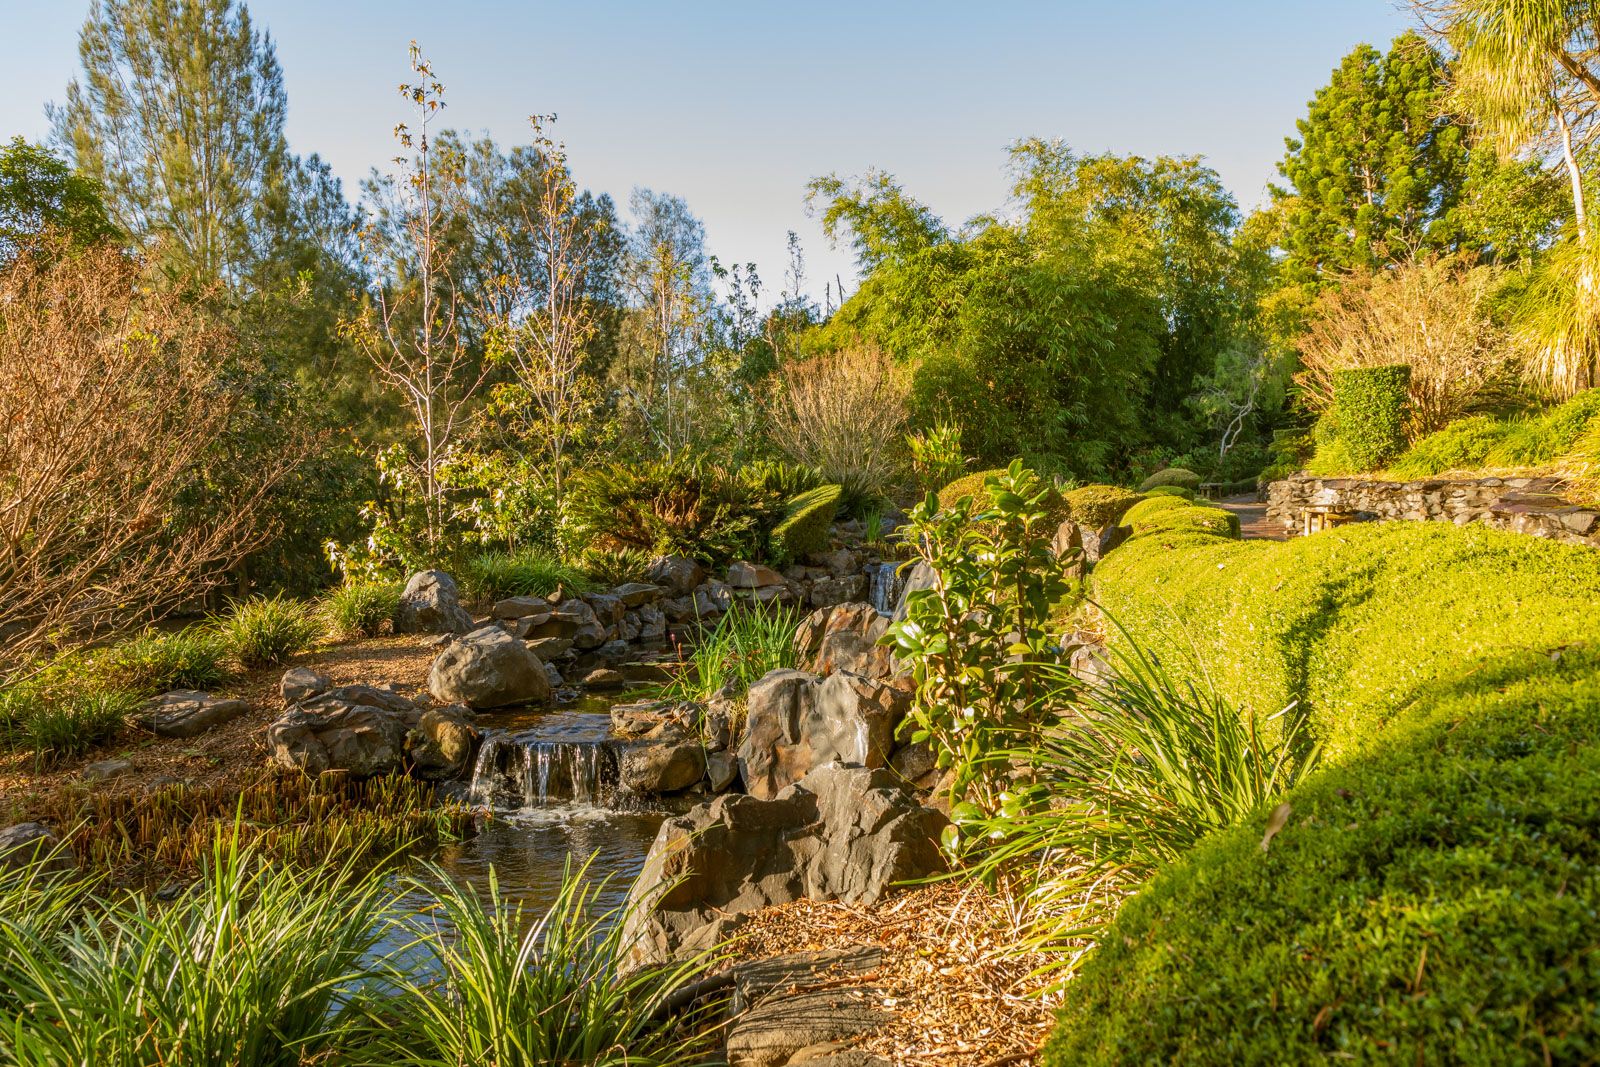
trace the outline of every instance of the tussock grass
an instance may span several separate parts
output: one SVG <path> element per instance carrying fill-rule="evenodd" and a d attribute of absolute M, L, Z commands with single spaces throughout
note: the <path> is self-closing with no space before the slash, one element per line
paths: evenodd
<path fill-rule="evenodd" d="M 320 614 L 329 633 L 335 638 L 374 637 L 382 633 L 387 626 L 391 626 L 403 592 L 403 583 L 387 581 L 359 581 L 345 583 L 326 594 L 320 605 Z"/>
<path fill-rule="evenodd" d="M 279 665 L 295 654 L 310 648 L 320 632 L 317 622 L 305 603 L 280 595 L 270 597 L 258 596 L 234 603 L 228 613 L 214 622 L 215 632 L 222 638 L 241 665 L 247 669 Z"/>
<path fill-rule="evenodd" d="M 795 667 L 794 635 L 800 619 L 793 610 L 736 602 L 709 633 L 703 633 L 700 642 L 691 649 L 674 679 L 660 689 L 663 698 L 704 703 L 726 690 L 736 697 L 744 694 L 754 682 L 774 670 Z"/>

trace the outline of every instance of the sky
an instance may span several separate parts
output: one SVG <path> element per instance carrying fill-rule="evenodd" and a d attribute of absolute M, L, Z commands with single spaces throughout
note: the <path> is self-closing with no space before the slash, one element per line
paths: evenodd
<path fill-rule="evenodd" d="M 820 298 L 825 280 L 854 284 L 849 250 L 831 248 L 804 204 L 805 183 L 820 174 L 856 175 L 875 167 L 894 173 L 910 193 L 953 225 L 1005 205 L 1005 148 L 1023 136 L 1059 137 L 1079 151 L 1204 156 L 1246 210 L 1262 202 L 1295 121 L 1342 56 L 1361 41 L 1382 46 L 1408 26 L 1393 0 L 997 0 L 957 3 L 940 0 L 814 0 L 805 6 L 757 0 L 248 0 L 253 19 L 274 37 L 289 97 L 288 137 L 295 152 L 322 154 L 355 197 L 359 180 L 394 156 L 391 128 L 407 116 L 395 89 L 407 75 L 407 45 L 417 39 L 447 90 L 444 123 L 514 143 L 524 136 L 528 114 L 555 112 L 579 183 L 625 203 L 636 185 L 677 194 L 705 221 L 710 253 L 729 263 L 756 262 L 771 295 L 783 283 L 786 232 L 796 230 L 805 249 L 809 290 Z M 45 104 L 60 99 L 78 68 L 76 42 L 89 0 L 0 0 L 0 139 L 46 135 Z"/>

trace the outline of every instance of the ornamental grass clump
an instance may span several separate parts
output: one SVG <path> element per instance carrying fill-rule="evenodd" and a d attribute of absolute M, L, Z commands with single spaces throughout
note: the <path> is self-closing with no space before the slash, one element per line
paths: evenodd
<path fill-rule="evenodd" d="M 311 647 L 318 637 L 320 628 L 315 617 L 306 604 L 279 594 L 271 597 L 259 596 L 232 603 L 228 613 L 213 623 L 215 630 L 240 664 L 247 669 L 280 665 L 290 657 Z"/>
<path fill-rule="evenodd" d="M 772 671 L 796 667 L 794 637 L 800 620 L 795 612 L 781 607 L 736 602 L 709 633 L 703 633 L 671 681 L 662 686 L 661 697 L 704 704 L 723 692 L 742 697 L 753 683 Z"/>
<path fill-rule="evenodd" d="M 402 583 L 389 581 L 349 581 L 327 593 L 320 606 L 320 612 L 327 629 L 335 638 L 375 637 L 392 627 L 404 588 Z"/>
<path fill-rule="evenodd" d="M 512 552 L 484 552 L 470 558 L 465 562 L 462 575 L 464 590 L 472 601 L 483 602 L 516 596 L 548 596 L 560 586 L 569 592 L 585 592 L 594 585 L 580 568 L 569 565 L 547 552 L 536 549 L 522 549 Z"/>
<path fill-rule="evenodd" d="M 202 626 L 191 626 L 176 632 L 147 630 L 90 657 L 90 671 L 108 685 L 149 696 L 177 689 L 210 690 L 231 680 L 234 673 L 228 662 L 229 649 L 226 641 L 214 629 Z"/>

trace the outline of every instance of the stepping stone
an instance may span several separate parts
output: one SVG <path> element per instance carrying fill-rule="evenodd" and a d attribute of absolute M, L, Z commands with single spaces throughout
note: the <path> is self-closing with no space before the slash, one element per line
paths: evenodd
<path fill-rule="evenodd" d="M 131 718 L 135 724 L 159 736 L 173 738 L 187 738 L 197 736 L 249 712 L 250 706 L 245 700 L 216 697 L 199 691 L 179 690 L 155 698 L 146 704 L 143 710 Z"/>

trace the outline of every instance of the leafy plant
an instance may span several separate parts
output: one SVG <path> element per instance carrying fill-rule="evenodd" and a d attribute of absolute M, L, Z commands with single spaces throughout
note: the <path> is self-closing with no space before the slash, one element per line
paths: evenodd
<path fill-rule="evenodd" d="M 324 598 L 319 608 L 329 630 L 336 637 L 378 636 L 386 626 L 392 625 L 403 591 L 403 585 L 397 581 L 348 581 L 332 590 Z"/>
<path fill-rule="evenodd" d="M 146 631 L 115 645 L 104 653 L 93 657 L 91 670 L 108 685 L 148 696 L 176 689 L 207 690 L 227 682 L 233 674 L 226 662 L 229 651 L 227 644 L 213 628 L 193 626 L 177 632 Z"/>
<path fill-rule="evenodd" d="M 126 690 L 91 689 L 79 692 L 55 692 L 36 694 L 32 701 L 25 698 L 12 705 L 9 714 L 19 715 L 20 728 L 13 726 L 23 746 L 33 751 L 36 769 L 43 769 L 88 752 L 109 742 L 122 731 L 126 718 L 141 707 L 144 697 Z"/>
<path fill-rule="evenodd" d="M 1474 416 L 1460 420 L 1417 441 L 1391 464 L 1387 472 L 1390 476 L 1405 479 L 1420 478 L 1451 471 L 1467 471 L 1483 467 L 1490 453 L 1506 434 L 1504 424 L 1486 416 Z"/>
<path fill-rule="evenodd" d="M 752 558 L 758 554 L 762 529 L 781 509 L 779 498 L 766 496 L 709 465 L 683 462 L 656 461 L 634 464 L 616 464 L 591 468 L 574 477 L 569 487 L 568 513 L 579 539 L 591 547 L 606 549 L 635 549 L 661 555 L 681 555 L 719 564 L 738 558 Z"/>
<path fill-rule="evenodd" d="M 1201 483 L 1201 478 L 1197 473 L 1183 468 L 1165 468 L 1151 475 L 1140 484 L 1140 492 L 1147 492 L 1164 487 L 1179 487 L 1192 493 L 1197 492 Z"/>
<path fill-rule="evenodd" d="M 662 687 L 660 695 L 669 699 L 704 703 L 726 691 L 742 695 L 756 681 L 775 670 L 795 667 L 796 663 L 794 639 L 799 620 L 794 612 L 783 608 L 735 602 L 733 606 L 693 648 L 673 679 Z"/>
<path fill-rule="evenodd" d="M 1407 439 L 1408 390 L 1412 372 L 1409 366 L 1402 364 L 1335 371 L 1332 375 L 1333 391 L 1332 411 L 1337 435 L 1355 469 L 1372 470 L 1380 468 L 1404 450 Z"/>
<path fill-rule="evenodd" d="M 320 632 L 317 622 L 304 603 L 279 595 L 270 597 L 258 596 L 232 603 L 228 613 L 212 624 L 231 652 L 246 669 L 277 665 L 312 645 Z"/>
<path fill-rule="evenodd" d="M 962 449 L 960 426 L 949 422 L 941 422 L 926 430 L 914 432 L 906 437 L 913 472 L 919 489 L 924 492 L 933 492 L 959 478 L 966 469 L 967 461 Z"/>
<path fill-rule="evenodd" d="M 885 637 L 909 665 L 916 688 L 911 739 L 930 743 L 940 768 L 951 768 L 950 800 L 963 821 L 991 816 L 1002 808 L 1009 785 L 1005 771 L 991 759 L 996 751 L 1016 745 L 1041 723 L 1046 701 L 1059 694 L 1058 675 L 1050 668 L 1060 660 L 1050 625 L 1053 606 L 1067 595 L 1070 587 L 1050 547 L 1057 526 L 1048 513 L 1054 490 L 1017 461 L 1007 471 L 987 476 L 980 494 L 963 496 L 947 507 L 931 495 L 911 512 L 907 535 L 936 576 L 933 587 L 908 594 L 906 619 L 890 627 Z M 947 831 L 946 848 L 957 852 L 964 844 L 955 824 Z"/>
<path fill-rule="evenodd" d="M 587 575 L 577 567 L 569 565 L 541 550 L 527 549 L 514 552 L 484 552 L 466 559 L 461 577 L 468 597 L 476 601 L 486 601 L 515 596 L 547 596 L 559 586 L 573 592 L 587 591 L 592 585 Z"/>
<path fill-rule="evenodd" d="M 626 584 L 646 581 L 654 557 L 652 553 L 638 548 L 607 549 L 593 547 L 584 551 L 578 562 L 586 577 L 601 588 L 612 588 Z"/>

